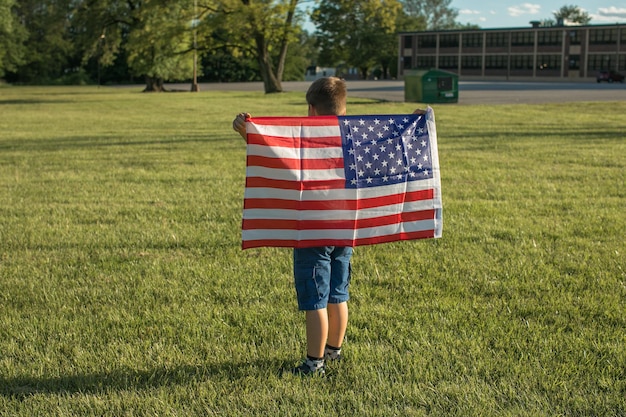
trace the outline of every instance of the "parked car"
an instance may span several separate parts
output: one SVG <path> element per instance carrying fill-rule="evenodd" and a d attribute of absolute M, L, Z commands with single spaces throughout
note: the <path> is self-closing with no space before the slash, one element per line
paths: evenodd
<path fill-rule="evenodd" d="M 614 82 L 614 81 L 623 83 L 624 81 L 625 76 L 621 74 L 614 71 L 600 71 L 597 75 L 596 79 L 598 83 L 603 82 L 601 81 L 606 81 L 610 83 Z"/>

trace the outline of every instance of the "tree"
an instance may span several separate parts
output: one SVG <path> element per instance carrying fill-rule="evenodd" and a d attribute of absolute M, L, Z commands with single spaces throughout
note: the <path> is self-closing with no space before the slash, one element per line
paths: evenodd
<path fill-rule="evenodd" d="M 307 32 L 306 31 L 302 31 L 296 40 L 290 43 L 285 63 L 285 68 L 283 78 L 286 81 L 294 81 L 303 80 L 307 67 L 316 62 L 319 53 L 316 44 L 316 38 Z"/>
<path fill-rule="evenodd" d="M 25 49 L 23 44 L 26 39 L 26 32 L 21 24 L 20 25 L 17 19 L 14 0 L 0 0 L 0 77 L 3 77 L 7 71 L 15 71 L 24 61 Z"/>
<path fill-rule="evenodd" d="M 567 24 L 568 22 L 574 24 L 586 25 L 590 23 L 591 19 L 590 14 L 584 11 L 577 6 L 571 5 L 566 5 L 561 7 L 558 11 L 553 13 L 553 15 L 557 22 L 563 22 L 563 24 Z"/>
<path fill-rule="evenodd" d="M 126 56 L 129 67 L 134 75 L 145 77 L 146 85 L 145 91 L 164 91 L 163 81 L 189 78 L 193 63 L 191 57 L 193 51 L 192 40 L 192 22 L 195 17 L 192 0 L 181 0 L 174 2 L 163 0 L 78 0 L 72 22 L 77 39 L 83 51 L 83 63 L 96 59 L 100 65 L 107 66 L 112 65 L 120 54 Z"/>
<path fill-rule="evenodd" d="M 369 69 L 382 60 L 387 62 L 397 49 L 396 32 L 396 23 L 402 7 L 397 0 L 360 0 L 356 1 L 342 0 L 322 0 L 317 8 L 313 12 L 311 17 L 317 28 L 316 34 L 320 45 L 320 65 L 335 66 L 342 62 L 349 66 L 358 68 L 363 78 L 367 78 Z"/>
<path fill-rule="evenodd" d="M 205 45 L 210 45 L 209 48 L 225 48 L 231 51 L 234 55 L 252 56 L 257 62 L 261 78 L 264 84 L 265 93 L 283 92 L 282 82 L 289 45 L 297 40 L 300 29 L 297 24 L 299 20 L 297 8 L 298 0 L 222 0 L 216 9 L 211 10 L 203 27 Z"/>
<path fill-rule="evenodd" d="M 409 16 L 418 17 L 420 16 L 426 19 L 427 30 L 433 30 L 452 29 L 457 26 L 456 19 L 458 16 L 458 10 L 451 7 L 452 0 L 401 0 L 405 11 Z"/>
<path fill-rule="evenodd" d="M 68 21 L 71 11 L 71 0 L 22 0 L 15 3 L 14 12 L 15 20 L 12 27 L 20 33 L 22 45 L 12 44 L 20 55 L 19 63 L 13 66 L 11 71 L 15 73 L 10 76 L 16 81 L 34 83 L 46 83 L 69 75 L 79 70 L 79 62 L 75 62 L 75 49 L 68 28 Z M 9 33 L 7 39 L 15 39 L 15 35 Z"/>
<path fill-rule="evenodd" d="M 192 48 L 192 29 L 191 24 L 193 20 L 192 9 L 185 6 L 185 2 L 146 2 L 133 13 L 137 21 L 133 29 L 128 35 L 125 47 L 128 51 L 128 63 L 135 76 L 144 76 L 146 81 L 145 91 L 159 92 L 164 90 L 163 83 L 167 80 L 173 80 L 189 78 L 193 71 Z"/>
<path fill-rule="evenodd" d="M 85 69 L 97 74 L 98 81 L 102 70 L 109 68 L 107 74 L 127 74 L 146 78 L 146 91 L 163 91 L 164 81 L 190 79 L 194 64 L 193 54 L 199 51 L 222 62 L 247 78 L 251 70 L 258 70 L 268 93 L 282 91 L 281 81 L 286 70 L 289 44 L 297 45 L 301 31 L 297 0 L 180 0 L 173 2 L 166 0 L 19 0 L 0 0 L 0 75 L 7 70 L 14 71 L 11 75 L 25 82 L 47 82 L 71 75 L 83 75 Z M 295 65 L 289 68 L 288 76 L 293 78 L 298 71 L 303 74 L 306 64 L 296 52 L 292 57 Z M 194 41 L 196 33 L 202 42 L 197 49 Z"/>

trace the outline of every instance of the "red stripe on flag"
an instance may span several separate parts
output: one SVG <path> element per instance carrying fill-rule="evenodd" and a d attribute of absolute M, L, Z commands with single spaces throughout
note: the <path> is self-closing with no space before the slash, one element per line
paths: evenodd
<path fill-rule="evenodd" d="M 423 230 L 425 231 L 407 232 L 389 235 L 351 240 L 352 239 L 328 239 L 300 241 L 294 240 L 274 240 L 270 239 L 242 241 L 242 249 L 246 249 L 262 247 L 289 247 L 300 248 L 326 246 L 357 246 L 370 245 L 382 243 L 387 243 L 402 240 L 408 240 L 434 238 L 434 230 Z"/>
<path fill-rule="evenodd" d="M 435 210 L 424 210 L 413 212 L 405 212 L 384 216 L 354 220 L 305 220 L 263 219 L 244 219 L 242 223 L 242 230 L 249 230 L 264 229 L 273 230 L 324 230 L 347 229 L 358 229 L 375 227 L 401 223 L 405 223 L 424 220 L 434 219 L 435 215 Z"/>
<path fill-rule="evenodd" d="M 252 155 L 247 157 L 247 167 L 256 166 L 268 168 L 295 170 L 326 170 L 330 169 L 343 168 L 343 158 L 311 159 L 300 159 L 274 158 Z"/>
<path fill-rule="evenodd" d="M 341 146 L 341 136 L 335 136 L 308 138 L 304 138 L 289 136 L 276 136 L 262 135 L 255 133 L 247 133 L 247 144 L 252 145 L 271 146 L 289 148 L 314 148 L 337 147 Z"/>
<path fill-rule="evenodd" d="M 434 230 L 424 230 L 422 231 L 408 232 L 404 232 L 396 234 L 374 237 L 357 239 L 353 242 L 355 246 L 365 245 L 369 245 L 381 243 L 387 243 L 399 240 L 410 240 L 419 239 L 434 238 Z"/>
<path fill-rule="evenodd" d="M 365 209 L 384 206 L 406 202 L 434 199 L 434 189 L 427 189 L 405 193 L 407 194 L 396 194 L 371 198 L 365 198 L 358 200 L 311 200 L 301 201 L 281 199 L 263 198 L 245 199 L 244 204 L 244 209 L 277 209 L 300 210 L 350 210 Z"/>
<path fill-rule="evenodd" d="M 305 181 L 300 182 L 296 181 L 282 180 L 271 179 L 260 177 L 248 177 L 246 180 L 246 188 L 273 188 L 287 190 L 313 190 L 336 189 L 341 189 L 345 188 L 345 180 L 340 179 L 338 180 L 327 180 Z"/>

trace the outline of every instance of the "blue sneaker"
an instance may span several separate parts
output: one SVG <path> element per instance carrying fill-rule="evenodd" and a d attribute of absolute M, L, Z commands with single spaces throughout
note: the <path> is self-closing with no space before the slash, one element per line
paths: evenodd
<path fill-rule="evenodd" d="M 301 365 L 293 369 L 292 372 L 293 374 L 303 376 L 325 376 L 325 365 L 324 360 L 313 360 L 306 358 Z"/>

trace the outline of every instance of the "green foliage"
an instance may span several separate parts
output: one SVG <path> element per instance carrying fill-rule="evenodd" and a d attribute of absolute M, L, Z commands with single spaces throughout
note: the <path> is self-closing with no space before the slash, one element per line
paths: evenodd
<path fill-rule="evenodd" d="M 320 65 L 335 66 L 341 62 L 360 69 L 363 78 L 367 78 L 367 74 L 370 68 L 381 61 L 388 62 L 395 54 L 397 48 L 396 23 L 402 7 L 397 0 L 363 0 L 359 1 L 335 0 L 322 0 L 312 15 L 312 21 L 317 25 L 317 35 L 321 49 L 320 54 Z"/>
<path fill-rule="evenodd" d="M 114 63 L 119 54 L 124 56 L 133 75 L 146 77 L 150 83 L 147 88 L 160 87 L 164 80 L 172 80 L 191 77 L 193 62 L 191 54 L 193 48 L 191 23 L 194 18 L 193 0 L 178 1 L 174 3 L 163 0 L 142 1 L 136 0 L 105 0 L 96 2 L 79 1 L 76 5 L 76 13 L 71 19 L 77 34 L 76 39 L 83 51 L 83 63 L 96 59 L 99 65 L 106 67 Z"/>
<path fill-rule="evenodd" d="M 304 94 L 227 93 L 204 91 L 197 94 L 142 95 L 136 91 L 117 88 L 4 88 L 0 100 L 0 378 L 0 414 L 11 416 L 172 416 L 177 415 L 248 416 L 620 416 L 626 414 L 625 263 L 624 259 L 626 145 L 623 139 L 624 103 L 472 106 L 440 105 L 436 107 L 445 219 L 443 239 L 358 247 L 354 257 L 350 323 L 342 363 L 331 367 L 327 379 L 300 379 L 280 371 L 296 364 L 305 349 L 304 320 L 296 310 L 289 251 L 280 249 L 239 250 L 246 146 L 231 129 L 232 117 L 243 109 L 255 115 L 306 115 Z M 351 99 L 349 114 L 411 112 L 415 105 Z"/>
<path fill-rule="evenodd" d="M 24 62 L 25 50 L 23 43 L 26 38 L 26 33 L 23 27 L 18 23 L 19 21 L 15 11 L 15 0 L 0 0 L 0 77 L 4 76 L 6 71 L 14 71 Z"/>
<path fill-rule="evenodd" d="M 559 25 L 586 25 L 591 22 L 591 18 L 589 14 L 578 7 L 573 5 L 567 5 L 561 7 L 559 10 L 553 13 L 554 19 L 547 18 L 539 21 L 541 27 L 551 27 Z"/>
<path fill-rule="evenodd" d="M 584 11 L 577 6 L 571 5 L 566 5 L 561 7 L 558 11 L 553 13 L 554 18 L 558 21 L 561 20 L 561 21 L 576 24 L 586 25 L 590 23 L 591 18 L 588 12 Z"/>
<path fill-rule="evenodd" d="M 438 30 L 453 29 L 458 27 L 456 20 L 459 11 L 451 6 L 452 0 L 402 0 L 405 12 L 410 16 L 415 17 L 420 17 L 426 19 L 426 30 Z"/>
<path fill-rule="evenodd" d="M 255 46 L 255 55 L 258 61 L 260 74 L 263 81 L 266 93 L 282 92 L 281 82 L 283 78 L 285 63 L 289 44 L 296 40 L 295 36 L 299 30 L 293 25 L 296 18 L 296 7 L 299 0 L 284 0 L 282 1 L 264 1 L 258 2 L 244 1 L 244 19 L 249 25 L 249 31 L 243 32 L 249 35 Z"/>
<path fill-rule="evenodd" d="M 14 81 L 29 83 L 48 83 L 78 69 L 79 63 L 75 59 L 75 48 L 68 29 L 68 22 L 67 17 L 70 13 L 71 7 L 71 0 L 23 0 L 15 4 L 16 21 L 21 23 L 12 25 L 17 31 L 22 33 L 19 39 L 23 41 L 23 58 L 18 66 L 14 66 L 14 70 L 18 73 L 18 77 Z M 14 43 L 18 52 L 22 48 Z"/>
<path fill-rule="evenodd" d="M 282 78 L 286 81 L 296 81 L 303 80 L 306 68 L 317 61 L 318 51 L 316 44 L 316 38 L 304 31 L 299 34 L 299 38 L 289 44 L 289 47 L 285 62 L 285 70 Z"/>
<path fill-rule="evenodd" d="M 193 10 L 190 11 L 188 2 L 160 2 L 154 1 L 145 3 L 134 12 L 134 19 L 137 23 L 130 32 L 124 47 L 129 51 L 128 60 L 129 65 L 135 75 L 139 76 L 143 75 L 155 79 L 172 80 L 188 78 L 193 71 L 192 48 L 192 34 L 190 24 L 193 18 Z"/>
<path fill-rule="evenodd" d="M 216 51 L 206 52 L 202 55 L 202 79 L 206 81 L 227 82 L 256 81 L 260 81 L 257 61 L 251 58 L 242 56 L 234 57 L 233 54 L 222 50 L 214 50 Z"/>

